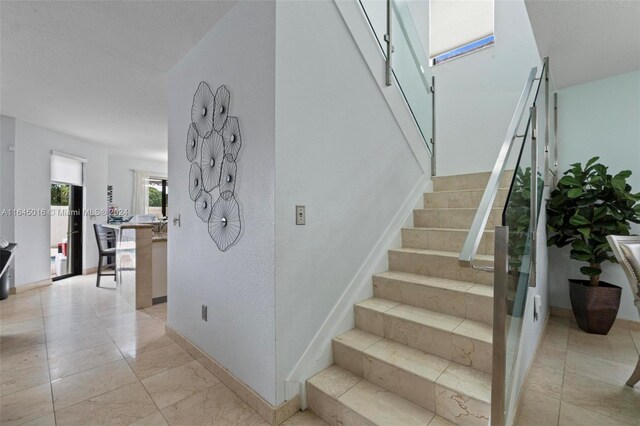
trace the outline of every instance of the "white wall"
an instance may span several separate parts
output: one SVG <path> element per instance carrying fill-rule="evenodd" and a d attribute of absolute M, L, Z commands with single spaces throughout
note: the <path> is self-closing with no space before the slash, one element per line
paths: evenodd
<path fill-rule="evenodd" d="M 544 330 L 545 322 L 550 312 L 550 297 L 549 284 L 550 278 L 548 262 L 549 262 L 548 249 L 546 243 L 547 238 L 546 227 L 546 217 L 543 213 L 540 217 L 537 232 L 537 264 L 536 287 L 528 287 L 527 292 L 527 300 L 521 328 L 517 356 L 513 373 L 513 382 L 515 386 L 511 388 L 513 392 L 507 412 L 511 415 L 516 414 L 515 406 L 518 401 L 519 395 L 534 357 Z M 540 296 L 541 304 L 537 319 L 534 316 L 534 298 L 536 294 Z M 545 187 L 543 194 L 544 200 L 548 199 L 549 193 L 549 187 Z M 506 424 L 512 424 L 513 419 L 509 419 Z M 512 366 L 507 363 L 508 369 Z M 516 325 L 516 320 L 511 322 Z"/>
<path fill-rule="evenodd" d="M 0 120 L 0 210 L 5 209 L 13 209 L 15 206 L 15 153 L 10 151 L 10 147 L 15 147 L 15 119 L 1 115 Z M 15 223 L 13 215 L 0 215 L 0 236 L 11 242 L 15 241 Z"/>
<path fill-rule="evenodd" d="M 133 172 L 131 170 L 139 170 L 151 172 L 153 177 L 166 177 L 168 172 L 168 167 L 166 162 L 161 162 L 135 158 L 109 155 L 108 168 L 108 184 L 113 186 L 113 203 L 119 209 L 129 211 L 129 214 L 133 215 L 132 207 L 134 180 Z"/>
<path fill-rule="evenodd" d="M 558 118 L 559 132 L 559 163 L 561 172 L 567 170 L 570 164 L 577 162 L 585 162 L 593 156 L 599 156 L 602 163 L 609 167 L 609 173 L 614 174 L 622 170 L 631 170 L 633 174 L 628 180 L 634 192 L 640 192 L 640 71 L 562 89 L 558 93 L 559 114 Z M 551 248 L 550 256 L 551 302 L 553 306 L 571 308 L 567 278 L 581 278 L 579 268 L 585 264 L 569 259 L 569 249 L 562 249 Z M 639 321 L 638 312 L 633 303 L 633 299 L 627 279 L 619 265 L 605 264 L 603 268 L 602 280 L 623 287 L 622 299 L 618 318 Z M 640 234 L 640 225 L 634 225 L 631 233 Z"/>
<path fill-rule="evenodd" d="M 333 0 L 310 2 L 277 2 L 276 120 L 276 273 L 277 389 L 278 403 L 284 399 L 284 381 L 348 286 L 356 277 L 380 237 L 423 175 L 419 165 L 378 87 L 376 80 L 358 50 Z M 307 224 L 296 227 L 294 211 L 296 204 L 306 205 Z"/>
<path fill-rule="evenodd" d="M 532 67 L 537 65 L 539 73 L 542 66 L 525 5 L 523 0 L 495 0 L 495 46 L 450 61 L 430 68 L 436 79 L 436 121 L 437 167 L 438 175 L 449 175 L 487 171 L 492 169 L 520 94 Z M 407 0 L 413 19 L 424 46 L 428 50 L 429 24 L 428 7 L 416 0 Z"/>
<path fill-rule="evenodd" d="M 228 13 L 170 72 L 168 89 L 169 111 L 169 177 L 172 192 L 169 207 L 169 218 L 181 215 L 182 227 L 169 225 L 168 281 L 168 324 L 214 358 L 270 403 L 275 404 L 275 249 L 274 244 L 275 112 L 275 1 L 239 2 Z M 239 118 L 243 140 L 238 162 L 237 197 L 241 207 L 243 232 L 238 243 L 226 252 L 220 252 L 208 234 L 206 225 L 195 215 L 194 204 L 188 196 L 189 163 L 185 156 L 185 146 L 193 96 L 199 82 L 205 80 L 214 90 L 224 83 L 231 94 L 230 112 Z M 208 304 L 208 322 L 201 321 L 201 304 Z"/>
<path fill-rule="evenodd" d="M 15 209 L 41 209 L 48 210 L 50 206 L 50 163 L 51 151 L 54 150 L 86 158 L 84 204 L 84 209 L 106 209 L 107 161 L 107 148 L 89 143 L 16 119 L 15 124 L 15 186 Z M 41 216 L 15 216 L 15 241 L 20 245 L 16 255 L 16 286 L 45 280 L 50 277 L 50 217 Z M 83 268 L 88 269 L 97 266 L 97 250 L 92 225 L 96 223 L 104 223 L 107 219 L 102 216 L 93 217 L 83 216 Z"/>

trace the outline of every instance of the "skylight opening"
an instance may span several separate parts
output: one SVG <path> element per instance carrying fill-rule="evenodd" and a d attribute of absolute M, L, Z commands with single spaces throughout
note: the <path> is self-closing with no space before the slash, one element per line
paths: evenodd
<path fill-rule="evenodd" d="M 430 34 L 429 41 L 430 65 L 434 66 L 491 46 L 495 43 L 494 28 L 494 0 L 429 0 L 430 22 L 429 26 Z"/>
<path fill-rule="evenodd" d="M 439 64 L 458 57 L 466 55 L 475 51 L 480 50 L 493 45 L 495 40 L 495 36 L 493 34 L 486 37 L 467 44 L 452 50 L 431 58 L 431 62 L 432 66 Z"/>

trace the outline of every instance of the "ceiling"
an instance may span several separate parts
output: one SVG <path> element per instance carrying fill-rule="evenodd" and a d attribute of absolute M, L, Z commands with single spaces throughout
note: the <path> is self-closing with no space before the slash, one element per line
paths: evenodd
<path fill-rule="evenodd" d="M 2 1 L 0 5 L 1 35 L 0 42 L 1 64 L 1 114 L 14 117 L 79 138 L 108 146 L 110 152 L 135 157 L 162 160 L 167 159 L 167 73 L 221 18 L 236 3 L 232 1 Z"/>
<path fill-rule="evenodd" d="M 640 0 L 525 0 L 538 48 L 542 57 L 550 56 L 550 72 L 557 88 L 561 88 L 596 80 L 640 69 Z"/>

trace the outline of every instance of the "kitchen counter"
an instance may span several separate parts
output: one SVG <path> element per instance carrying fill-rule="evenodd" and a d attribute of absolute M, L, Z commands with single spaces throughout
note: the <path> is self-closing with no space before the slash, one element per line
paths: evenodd
<path fill-rule="evenodd" d="M 116 287 L 119 294 L 126 300 L 138 309 L 151 306 L 154 300 L 166 301 L 166 245 L 167 237 L 166 233 L 160 234 L 153 234 L 153 224 L 139 224 L 123 223 L 121 224 L 108 224 L 104 226 L 116 230 Z"/>

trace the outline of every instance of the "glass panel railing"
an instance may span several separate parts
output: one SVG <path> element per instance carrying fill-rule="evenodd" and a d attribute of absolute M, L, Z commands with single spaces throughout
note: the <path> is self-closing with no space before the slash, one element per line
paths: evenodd
<path fill-rule="evenodd" d="M 386 47 L 385 36 L 387 29 L 387 4 L 386 0 L 358 0 L 372 29 L 385 58 L 386 60 Z"/>
<path fill-rule="evenodd" d="M 392 43 L 394 47 L 392 65 L 393 73 L 425 142 L 429 150 L 433 155 L 431 143 L 433 136 L 433 97 L 431 91 L 433 79 L 427 56 L 427 52 L 421 40 L 408 5 L 404 0 L 392 0 L 392 32 L 393 36 Z"/>
<path fill-rule="evenodd" d="M 385 58 L 387 51 L 387 17 L 391 25 L 391 43 L 393 47 L 393 52 L 391 56 L 392 72 L 394 79 L 402 94 L 431 155 L 433 156 L 434 132 L 433 119 L 433 76 L 430 69 L 426 50 L 423 44 L 408 5 L 404 0 L 389 0 L 390 2 L 378 0 L 359 0 Z"/>
<path fill-rule="evenodd" d="M 503 211 L 503 225 L 508 227 L 506 291 L 506 312 L 504 328 L 498 331 L 504 332 L 504 350 L 505 356 L 504 363 L 505 379 L 503 396 L 504 400 L 505 418 L 509 418 L 510 409 L 518 395 L 513 393 L 517 387 L 514 381 L 517 376 L 515 371 L 526 303 L 530 277 L 531 233 L 531 179 L 532 161 L 531 150 L 525 148 L 529 145 L 523 142 L 520 149 L 507 201 Z M 525 134 L 529 134 L 529 125 Z"/>
<path fill-rule="evenodd" d="M 499 337 L 494 336 L 494 340 L 499 342 L 499 348 L 504 354 L 502 369 L 505 375 L 499 382 L 492 385 L 501 387 L 504 391 L 501 395 L 504 418 L 491 420 L 495 425 L 511 424 L 520 390 L 520 375 L 517 370 L 519 363 L 521 341 L 528 290 L 530 286 L 535 286 L 536 276 L 536 236 L 538 221 L 540 215 L 544 190 L 545 154 L 547 147 L 545 131 L 547 118 L 545 92 L 546 65 L 542 70 L 541 77 L 534 87 L 534 94 L 525 129 L 521 136 L 521 142 L 517 148 L 517 155 L 512 179 L 502 217 L 502 225 L 507 227 L 506 256 L 506 279 L 496 286 L 504 286 L 503 293 L 505 310 L 503 321 L 497 321 L 499 325 L 494 329 L 494 333 L 504 333 Z"/>

